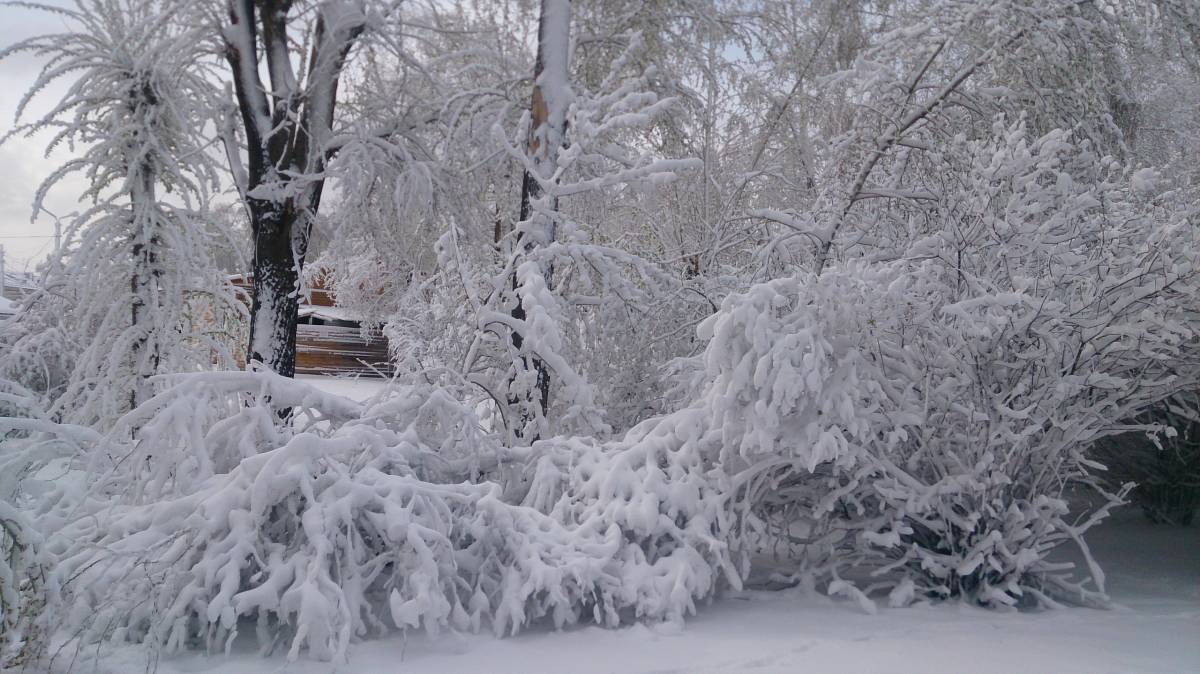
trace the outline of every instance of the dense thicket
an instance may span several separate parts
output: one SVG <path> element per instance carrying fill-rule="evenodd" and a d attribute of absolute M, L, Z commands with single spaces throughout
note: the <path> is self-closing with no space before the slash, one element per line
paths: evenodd
<path fill-rule="evenodd" d="M 1200 112 L 1199 16 L 1189 5 L 1023 0 L 454 2 L 191 3 L 184 26 L 158 2 L 93 0 L 67 15 L 79 29 L 21 45 L 55 58 L 39 82 L 78 70 L 89 74 L 44 121 L 78 137 L 97 207 L 77 217 L 72 243 L 47 264 L 46 290 L 2 330 L 0 497 L 20 505 L 3 518 L 9 569 L 51 569 L 44 577 L 0 572 L 7 647 L 27 652 L 50 625 L 88 642 L 138 640 L 166 649 L 221 648 L 250 628 L 265 651 L 286 643 L 291 657 L 345 658 L 351 641 L 395 629 L 516 631 L 535 623 L 679 621 L 724 588 L 742 586 L 754 571 L 874 607 L 955 598 L 997 608 L 1106 603 L 1104 579 L 1084 536 L 1130 493 L 1118 468 L 1147 455 L 1167 466 L 1194 442 L 1197 338 Z M 387 332 L 398 373 L 391 387 L 368 402 L 350 401 L 291 380 L 285 350 L 299 277 L 324 272 L 343 308 Z M 228 202 L 244 205 L 257 272 L 270 266 L 274 285 L 258 287 L 251 341 L 276 353 L 248 372 L 221 371 L 237 340 L 214 337 L 215 312 L 229 310 L 212 232 L 236 230 L 215 214 Z M 291 216 L 268 260 L 260 255 L 270 214 Z M 102 278 L 116 275 L 130 291 L 96 297 Z M 1051 554 L 1065 543 L 1081 549 L 1084 569 Z M 181 319 L 196 297 L 208 298 L 203 322 Z M 265 311 L 266 292 L 292 308 Z"/>

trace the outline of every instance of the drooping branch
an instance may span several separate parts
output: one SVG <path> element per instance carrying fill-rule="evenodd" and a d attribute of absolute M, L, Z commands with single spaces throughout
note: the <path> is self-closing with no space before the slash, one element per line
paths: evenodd
<path fill-rule="evenodd" d="M 889 151 L 905 139 L 905 134 L 935 111 L 971 77 L 979 68 L 994 59 L 996 54 L 1018 42 L 1026 32 L 1021 31 L 986 50 L 969 63 L 958 70 L 954 77 L 924 102 L 892 124 L 891 128 L 875 138 L 874 147 L 858 170 L 851 184 L 838 217 L 820 234 L 822 238 L 815 265 L 816 273 L 820 274 L 826 265 L 834 241 L 838 232 L 844 224 L 855 204 L 867 198 L 864 194 L 868 180 L 878 164 Z M 940 41 L 932 50 L 929 56 L 906 82 L 905 105 L 912 101 L 921 82 L 938 56 L 942 54 L 949 40 Z M 878 189 L 872 189 L 870 197 L 883 196 Z"/>

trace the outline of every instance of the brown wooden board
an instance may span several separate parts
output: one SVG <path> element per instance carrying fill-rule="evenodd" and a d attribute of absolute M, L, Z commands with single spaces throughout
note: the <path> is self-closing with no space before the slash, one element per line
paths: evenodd
<path fill-rule="evenodd" d="M 378 332 L 372 333 L 369 343 L 363 336 L 359 328 L 316 325 L 299 325 L 297 332 L 297 356 L 296 369 L 297 373 L 325 375 L 355 373 L 364 376 L 390 376 L 391 370 L 386 339 Z"/>

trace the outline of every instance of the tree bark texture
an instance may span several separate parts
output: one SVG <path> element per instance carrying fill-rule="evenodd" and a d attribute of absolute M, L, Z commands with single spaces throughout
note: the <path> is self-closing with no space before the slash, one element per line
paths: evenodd
<path fill-rule="evenodd" d="M 296 329 L 301 281 L 311 230 L 320 201 L 325 178 L 317 177 L 326 168 L 326 141 L 331 134 L 339 80 L 349 51 L 366 26 L 361 1 L 335 0 L 319 4 L 312 38 L 305 81 L 298 83 L 291 60 L 295 41 L 288 36 L 288 17 L 292 0 L 229 0 L 229 22 L 223 34 L 246 145 L 245 168 L 235 152 L 229 157 L 248 213 L 254 248 L 251 323 L 246 359 L 288 377 L 295 375 Z M 271 84 L 265 87 L 258 74 L 260 42 Z"/>
<path fill-rule="evenodd" d="M 556 235 L 556 222 L 553 215 L 558 209 L 557 197 L 553 197 L 540 209 L 535 209 L 535 202 L 545 197 L 542 182 L 553 179 L 557 166 L 557 154 L 565 142 L 568 89 L 570 0 L 542 0 L 539 16 L 538 43 L 530 108 L 530 126 L 526 144 L 527 168 L 523 174 L 519 219 L 528 229 L 518 233 L 516 245 L 525 252 L 552 242 Z M 545 362 L 535 354 L 521 356 L 525 369 L 536 371 L 537 403 L 544 418 L 548 410 L 550 398 L 550 376 Z M 511 311 L 511 317 L 523 323 L 528 315 L 518 292 L 517 303 Z M 520 353 L 524 342 L 522 335 L 514 329 L 510 338 L 515 352 Z M 513 425 L 515 435 L 521 439 L 529 422 L 527 418 Z M 552 284 L 553 268 L 548 266 L 541 271 L 549 288 Z M 514 395 L 510 395 L 510 406 L 517 406 L 521 401 Z M 519 283 L 514 269 L 512 288 L 517 291 Z"/>

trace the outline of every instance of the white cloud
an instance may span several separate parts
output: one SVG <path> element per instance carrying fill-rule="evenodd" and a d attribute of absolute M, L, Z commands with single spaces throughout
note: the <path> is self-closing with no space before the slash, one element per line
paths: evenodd
<path fill-rule="evenodd" d="M 39 184 L 56 168 L 72 156 L 67 148 L 59 148 L 47 158 L 43 153 L 50 134 L 42 133 L 31 138 L 15 137 L 0 145 L 0 245 L 4 245 L 8 267 L 20 269 L 41 259 L 53 248 L 54 219 L 44 213 L 30 223 L 32 201 Z M 20 53 L 0 61 L 0 137 L 13 129 L 16 105 L 37 76 L 41 63 L 33 55 Z M 60 30 L 64 27 L 64 18 L 19 7 L 0 7 L 0 45 L 6 47 L 33 35 Z M 86 185 L 81 177 L 70 177 L 49 194 L 46 205 L 49 210 L 61 216 L 77 209 L 76 197 Z M 40 93 L 30 104 L 24 120 L 34 119 L 48 109 L 69 85 L 69 81 L 59 81 Z M 70 5 L 62 0 L 47 4 Z"/>

